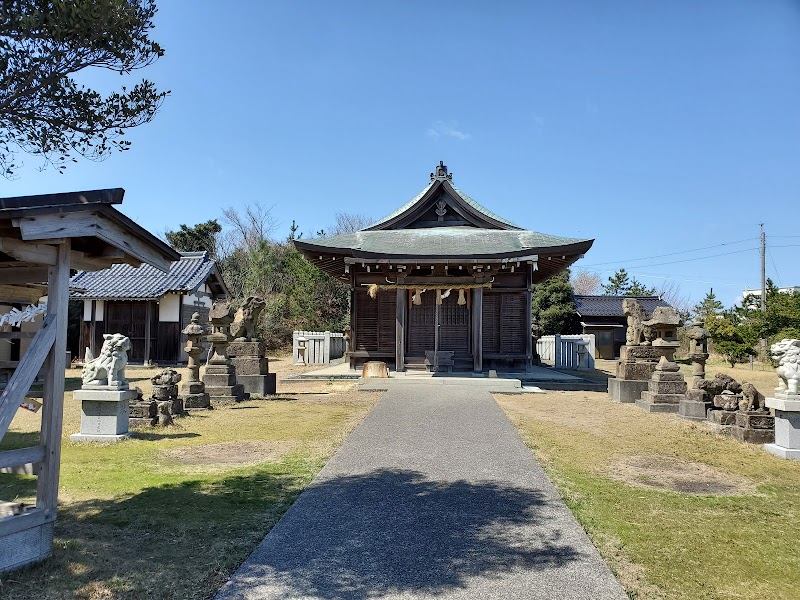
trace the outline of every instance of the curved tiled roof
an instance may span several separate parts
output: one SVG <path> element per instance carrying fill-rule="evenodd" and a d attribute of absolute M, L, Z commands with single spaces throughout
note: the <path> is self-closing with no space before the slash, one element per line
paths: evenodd
<path fill-rule="evenodd" d="M 170 292 L 192 292 L 207 280 L 216 270 L 215 262 L 204 252 L 181 252 L 181 259 L 172 263 L 168 272 L 164 273 L 145 263 L 138 268 L 127 264 L 117 264 L 108 269 L 97 271 L 80 271 L 70 280 L 70 287 L 77 289 L 70 294 L 72 298 L 86 299 L 133 300 L 149 300 L 159 298 Z"/>
<path fill-rule="evenodd" d="M 627 296 L 617 296 L 575 295 L 576 307 L 578 314 L 582 317 L 624 317 L 622 306 L 622 301 Z M 651 315 L 654 309 L 660 306 L 671 307 L 669 303 L 661 298 L 656 296 L 643 296 L 641 297 L 634 297 L 639 303 L 648 315 Z"/>
<path fill-rule="evenodd" d="M 536 249 L 561 247 L 588 241 L 580 239 L 554 236 L 527 230 L 492 230 L 467 227 L 439 227 L 433 228 L 386 230 L 372 231 L 366 230 L 324 238 L 300 241 L 298 245 L 304 247 L 313 246 L 320 249 L 337 250 L 351 249 L 354 255 L 392 255 L 442 257 L 451 256 L 482 256 L 524 253 Z"/>

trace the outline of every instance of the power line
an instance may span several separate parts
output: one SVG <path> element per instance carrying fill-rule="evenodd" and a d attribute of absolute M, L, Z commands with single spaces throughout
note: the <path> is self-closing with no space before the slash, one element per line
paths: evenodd
<path fill-rule="evenodd" d="M 609 261 L 587 265 L 581 265 L 585 267 L 601 266 L 603 265 L 625 263 L 660 258 L 699 251 L 731 245 L 759 239 L 759 238 L 752 237 L 740 240 L 698 248 L 687 250 L 673 252 L 664 254 L 632 259 L 626 259 L 614 261 Z"/>
<path fill-rule="evenodd" d="M 651 267 L 682 263 L 696 261 L 725 256 L 758 250 L 758 248 L 746 248 L 748 249 L 739 250 L 707 256 L 690 258 L 674 261 L 642 265 L 634 265 L 628 268 L 632 269 L 647 268 Z M 588 267 L 594 265 L 581 265 L 581 267 Z"/>

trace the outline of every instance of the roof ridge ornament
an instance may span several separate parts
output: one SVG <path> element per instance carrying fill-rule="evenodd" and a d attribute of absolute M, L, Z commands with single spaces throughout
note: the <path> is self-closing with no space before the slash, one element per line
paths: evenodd
<path fill-rule="evenodd" d="M 442 160 L 439 164 L 435 169 L 435 171 L 430 174 L 431 181 L 439 180 L 443 180 L 452 181 L 452 173 L 448 173 L 448 169 L 446 165 L 445 166 Z"/>

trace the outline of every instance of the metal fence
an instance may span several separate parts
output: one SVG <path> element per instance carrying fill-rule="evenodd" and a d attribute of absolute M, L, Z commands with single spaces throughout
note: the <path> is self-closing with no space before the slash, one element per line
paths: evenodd
<path fill-rule="evenodd" d="M 543 336 L 537 340 L 537 352 L 541 360 L 553 364 L 554 368 L 590 370 L 594 369 L 595 363 L 594 357 L 595 353 L 595 334 L 584 334 L 582 335 L 557 335 Z"/>
<path fill-rule="evenodd" d="M 344 337 L 343 333 L 304 331 L 293 331 L 293 364 L 327 364 L 344 356 L 346 350 Z"/>

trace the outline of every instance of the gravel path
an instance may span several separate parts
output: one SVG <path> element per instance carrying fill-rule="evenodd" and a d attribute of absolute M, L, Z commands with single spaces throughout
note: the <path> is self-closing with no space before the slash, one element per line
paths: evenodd
<path fill-rule="evenodd" d="M 389 390 L 302 495 L 218 594 L 217 599 L 435 599 L 628 599 L 626 595 L 490 393 L 463 386 L 433 386 L 421 384 Z"/>

